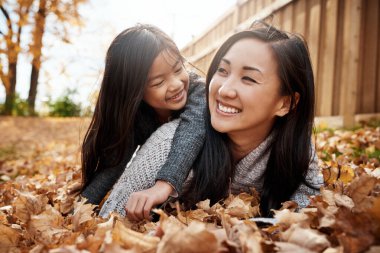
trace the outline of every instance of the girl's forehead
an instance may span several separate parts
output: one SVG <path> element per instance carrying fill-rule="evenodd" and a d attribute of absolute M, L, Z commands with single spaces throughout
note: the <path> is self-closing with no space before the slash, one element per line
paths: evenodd
<path fill-rule="evenodd" d="M 168 48 L 162 50 L 158 56 L 156 57 L 162 57 L 162 58 L 165 62 L 171 66 L 175 66 L 180 60 L 182 63 L 182 58 L 179 54 Z"/>

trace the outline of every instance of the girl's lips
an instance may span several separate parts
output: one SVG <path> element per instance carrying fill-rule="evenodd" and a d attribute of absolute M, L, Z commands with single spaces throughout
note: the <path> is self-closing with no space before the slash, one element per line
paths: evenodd
<path fill-rule="evenodd" d="M 185 96 L 185 89 L 182 89 L 180 92 L 173 96 L 168 99 L 168 101 L 175 102 L 173 103 L 177 103 L 181 101 L 182 101 Z"/>

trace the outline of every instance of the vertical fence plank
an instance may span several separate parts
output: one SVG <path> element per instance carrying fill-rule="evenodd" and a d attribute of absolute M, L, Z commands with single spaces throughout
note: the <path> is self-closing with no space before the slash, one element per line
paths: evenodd
<path fill-rule="evenodd" d="M 343 39 L 344 17 L 344 10 L 345 0 L 339 0 L 338 3 L 337 26 L 337 33 L 335 66 L 336 66 L 334 76 L 333 99 L 332 104 L 333 108 L 332 111 L 332 115 L 340 115 L 340 104 L 342 97 L 341 90 L 342 82 L 341 75 L 342 71 L 343 53 Z"/>
<path fill-rule="evenodd" d="M 361 90 L 360 104 L 359 111 L 362 113 L 371 113 L 375 112 L 376 104 L 376 79 L 378 47 L 379 41 L 378 39 L 379 35 L 378 33 L 379 29 L 379 1 L 370 1 L 365 1 L 366 3 L 363 14 L 364 14 L 364 38 L 365 46 L 363 47 L 362 74 L 361 86 L 360 90 Z"/>
<path fill-rule="evenodd" d="M 377 94 L 376 99 L 377 104 L 376 105 L 376 112 L 380 112 L 380 44 L 380 13 L 379 15 L 380 10 L 380 6 L 378 6 L 378 12 L 377 12 L 379 16 L 378 19 L 378 42 L 377 47 L 378 45 L 377 54 L 377 73 L 376 78 L 377 82 L 376 89 L 377 89 L 376 94 Z"/>
<path fill-rule="evenodd" d="M 293 18 L 293 32 L 298 33 L 305 37 L 306 31 L 305 27 L 307 26 L 306 20 L 306 1 L 304 0 L 299 0 L 295 2 Z"/>
<path fill-rule="evenodd" d="M 312 63 L 315 81 L 316 86 L 317 90 L 319 86 L 318 73 L 319 69 L 318 68 L 319 48 L 320 42 L 320 34 L 321 12 L 321 0 L 312 0 L 308 2 L 309 9 L 309 13 L 308 19 L 309 17 L 308 25 L 309 23 L 308 32 L 306 36 L 309 45 L 310 55 Z M 317 107 L 317 116 L 319 113 Z M 317 96 L 319 95 L 317 91 Z"/>
<path fill-rule="evenodd" d="M 331 116 L 332 114 L 333 89 L 334 83 L 335 66 L 336 52 L 337 26 L 338 2 L 337 0 L 326 0 L 326 12 L 324 26 L 324 34 L 321 47 L 320 58 L 321 64 L 319 80 L 319 86 L 321 86 L 318 102 L 319 107 L 320 105 L 320 116 Z"/>
<path fill-rule="evenodd" d="M 345 2 L 344 25 L 343 54 L 342 71 L 342 85 L 341 114 L 343 117 L 343 125 L 347 127 L 352 127 L 355 123 L 354 118 L 357 100 L 357 85 L 359 80 L 358 77 L 358 65 L 360 49 L 360 38 L 361 22 L 362 0 L 348 0 Z"/>
<path fill-rule="evenodd" d="M 283 11 L 283 29 L 288 32 L 292 31 L 293 25 L 293 4 L 288 4 Z"/>

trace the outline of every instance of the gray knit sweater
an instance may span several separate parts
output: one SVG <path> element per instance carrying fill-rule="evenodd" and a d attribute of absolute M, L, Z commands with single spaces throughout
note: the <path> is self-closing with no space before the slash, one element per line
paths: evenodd
<path fill-rule="evenodd" d="M 150 137 L 137 153 L 130 165 L 124 172 L 114 187 L 109 197 L 103 206 L 100 212 L 100 216 L 107 217 L 112 210 L 121 214 L 125 215 L 125 206 L 130 195 L 134 192 L 148 188 L 154 185 L 155 181 L 155 175 L 166 161 L 170 150 L 173 137 L 180 120 L 175 120 L 162 126 L 154 133 Z M 273 137 L 270 135 L 255 149 L 240 161 L 237 165 L 235 175 L 232 181 L 231 188 L 231 193 L 237 193 L 241 191 L 246 191 L 254 187 L 260 192 L 263 184 L 261 176 L 265 169 L 269 158 L 270 151 L 269 146 Z M 320 174 L 317 163 L 318 159 L 314 152 L 313 158 L 306 178 L 307 182 L 318 188 L 323 185 L 323 179 Z M 301 208 L 307 206 L 309 201 L 307 196 L 317 194 L 319 191 L 310 188 L 302 184 L 290 199 L 296 201 Z"/>
<path fill-rule="evenodd" d="M 188 96 L 186 104 L 179 116 L 181 122 L 174 132 L 174 139 L 171 135 L 172 143 L 172 148 L 167 150 L 170 153 L 165 153 L 165 157 L 168 156 L 168 163 L 161 163 L 159 169 L 155 171 L 155 177 L 153 181 L 158 180 L 162 180 L 166 181 L 173 186 L 177 193 L 181 193 L 182 189 L 182 185 L 197 155 L 202 147 L 205 137 L 204 119 L 206 110 L 205 87 L 204 80 L 194 73 L 189 73 L 190 80 Z M 81 195 L 88 199 L 88 203 L 99 204 L 121 175 L 131 157 L 125 156 L 121 162 L 116 166 L 97 171 L 93 178 L 83 191 Z"/>

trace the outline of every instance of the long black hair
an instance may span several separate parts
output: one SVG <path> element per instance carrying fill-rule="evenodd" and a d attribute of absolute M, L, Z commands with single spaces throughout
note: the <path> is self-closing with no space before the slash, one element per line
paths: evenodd
<path fill-rule="evenodd" d="M 172 39 L 155 26 L 140 24 L 122 31 L 112 42 L 107 52 L 105 63 L 105 69 L 100 91 L 93 116 L 82 145 L 82 190 L 86 187 L 93 177 L 96 171 L 115 166 L 123 160 L 129 160 L 137 146 L 143 143 L 160 124 L 153 108 L 143 101 L 144 90 L 147 84 L 150 69 L 156 57 L 164 50 L 183 61 L 181 54 Z"/>
<path fill-rule="evenodd" d="M 262 177 L 263 183 L 260 208 L 263 215 L 269 215 L 270 209 L 276 209 L 280 207 L 282 202 L 288 200 L 302 182 L 311 187 L 305 179 L 311 159 L 311 138 L 314 115 L 314 78 L 308 50 L 306 43 L 300 36 L 283 32 L 261 21 L 259 25 L 255 24 L 251 29 L 234 34 L 220 47 L 212 61 L 207 74 L 206 82 L 207 88 L 216 71 L 222 58 L 235 43 L 246 38 L 253 38 L 268 43 L 271 47 L 277 59 L 278 65 L 278 72 L 281 82 L 280 95 L 291 97 L 289 114 L 276 118 L 272 131 L 274 135 L 267 167 Z M 213 204 L 227 196 L 231 181 L 234 175 L 234 165 L 227 135 L 218 132 L 211 127 L 210 113 L 207 109 L 206 127 L 207 131 L 205 144 L 193 167 L 193 176 L 184 193 L 182 199 L 188 207 L 203 199 L 210 199 Z M 300 94 L 299 99 L 296 103 L 296 93 Z M 206 89 L 208 97 L 209 89 Z"/>

